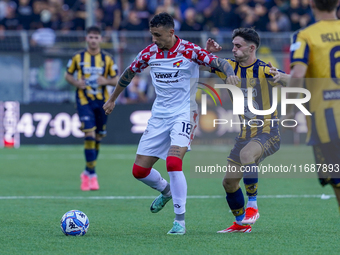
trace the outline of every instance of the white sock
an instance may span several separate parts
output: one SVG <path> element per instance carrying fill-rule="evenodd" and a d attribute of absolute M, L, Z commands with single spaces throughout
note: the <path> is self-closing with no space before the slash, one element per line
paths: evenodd
<path fill-rule="evenodd" d="M 258 208 L 257 203 L 257 201 L 248 201 L 247 204 L 247 208 L 251 207 L 255 209 L 257 209 Z"/>
<path fill-rule="evenodd" d="M 163 179 L 158 171 L 153 168 L 152 168 L 149 175 L 147 177 L 138 179 L 140 181 L 144 183 L 152 188 L 157 190 L 157 191 L 161 192 L 165 189 L 168 184 L 168 182 L 164 179 Z"/>
<path fill-rule="evenodd" d="M 84 170 L 83 173 L 85 175 L 89 176 L 90 178 L 94 177 L 97 177 L 97 174 L 95 173 L 90 174 L 88 171 Z"/>
<path fill-rule="evenodd" d="M 185 213 L 185 209 L 187 193 L 187 183 L 183 172 L 181 171 L 170 171 L 172 172 L 168 172 L 168 173 L 170 177 L 170 187 L 174 206 L 174 210 L 175 214 L 181 214 Z"/>

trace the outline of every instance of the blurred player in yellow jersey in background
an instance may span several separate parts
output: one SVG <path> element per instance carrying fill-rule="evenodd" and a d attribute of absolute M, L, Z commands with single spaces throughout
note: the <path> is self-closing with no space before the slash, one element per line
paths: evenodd
<path fill-rule="evenodd" d="M 336 16 L 336 9 L 340 0 L 311 0 L 310 5 L 316 20 L 316 23 L 307 27 L 294 34 L 291 49 L 291 80 L 288 86 L 293 87 L 301 87 L 304 85 L 311 93 L 311 99 L 306 106 L 312 115 L 307 117 L 308 132 L 307 137 L 307 144 L 313 146 L 315 161 L 316 164 L 324 164 L 318 173 L 320 182 L 322 186 L 331 184 L 333 188 L 340 207 L 340 122 L 340 21 Z M 286 118 L 293 117 L 294 113 L 293 109 L 291 108 Z"/>
<path fill-rule="evenodd" d="M 85 191 L 92 190 L 98 190 L 99 187 L 95 168 L 100 146 L 101 139 L 106 135 L 106 127 L 107 117 L 102 107 L 109 97 L 107 89 L 107 85 L 115 85 L 118 79 L 117 74 L 117 68 L 111 55 L 100 49 L 100 43 L 102 39 L 101 34 L 101 30 L 97 27 L 93 26 L 86 29 L 86 34 L 87 49 L 77 52 L 69 61 L 65 78 L 68 82 L 77 88 L 76 93 L 76 97 L 77 109 L 81 123 L 81 130 L 85 133 L 84 151 L 86 163 L 85 169 L 81 175 L 81 190 Z M 73 77 L 75 72 L 77 72 L 77 78 Z"/>

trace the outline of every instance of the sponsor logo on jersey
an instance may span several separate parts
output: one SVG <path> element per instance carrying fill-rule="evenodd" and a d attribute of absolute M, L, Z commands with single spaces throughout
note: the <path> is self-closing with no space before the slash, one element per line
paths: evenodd
<path fill-rule="evenodd" d="M 173 63 L 173 67 L 175 67 L 179 68 L 180 66 L 183 62 L 183 60 L 179 60 L 181 61 L 176 61 L 178 62 Z"/>
<path fill-rule="evenodd" d="M 328 91 L 323 91 L 323 96 L 324 100 L 340 100 L 340 90 L 326 90 Z"/>
<path fill-rule="evenodd" d="M 102 74 L 103 72 L 103 67 L 84 67 L 84 74 Z"/>
<path fill-rule="evenodd" d="M 177 78 L 179 74 L 179 71 L 175 72 L 177 73 L 167 73 L 155 72 L 155 74 L 154 72 L 155 78 L 160 79 L 166 79 L 173 78 Z"/>

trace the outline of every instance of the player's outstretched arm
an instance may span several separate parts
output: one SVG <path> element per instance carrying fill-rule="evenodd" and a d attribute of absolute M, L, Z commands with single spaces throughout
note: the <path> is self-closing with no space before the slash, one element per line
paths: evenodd
<path fill-rule="evenodd" d="M 274 78 L 274 83 L 276 83 L 281 82 L 284 86 L 288 86 L 287 85 L 291 76 L 288 74 L 281 72 L 279 72 L 277 68 L 273 66 L 271 62 L 268 62 L 269 68 L 270 66 L 270 70 L 269 72 L 274 75 L 273 80 Z"/>
<path fill-rule="evenodd" d="M 135 75 L 137 73 L 132 72 L 128 66 L 120 77 L 118 81 L 114 91 L 111 95 L 107 102 L 103 105 L 103 109 L 104 109 L 106 115 L 110 114 L 113 110 L 115 106 L 115 102 L 118 97 L 123 90 L 128 86 Z"/>
<path fill-rule="evenodd" d="M 209 38 L 206 43 L 206 45 L 205 50 L 209 52 L 210 53 L 214 53 L 218 52 L 222 50 L 222 48 L 218 43 L 213 40 L 214 39 Z M 199 71 L 205 71 L 210 72 L 210 68 L 206 66 L 200 65 L 199 69 L 201 70 Z"/>
<path fill-rule="evenodd" d="M 237 85 L 239 82 L 240 81 L 238 77 L 236 76 L 232 67 L 229 63 L 229 62 L 225 60 L 220 58 L 216 58 L 210 63 L 210 67 L 215 68 L 219 70 L 224 74 L 225 74 L 227 78 L 225 81 L 225 82 L 233 85 Z"/>
<path fill-rule="evenodd" d="M 303 87 L 303 81 L 307 70 L 307 66 L 299 64 L 295 64 L 291 70 L 291 76 L 288 82 L 287 87 L 292 87 L 299 88 Z M 283 118 L 287 119 L 293 119 L 295 115 L 295 111 L 294 106 L 293 104 L 288 104 L 286 109 L 287 113 L 285 116 L 281 117 L 282 120 Z M 290 99 L 299 98 L 300 95 L 296 93 L 288 93 L 286 98 Z"/>

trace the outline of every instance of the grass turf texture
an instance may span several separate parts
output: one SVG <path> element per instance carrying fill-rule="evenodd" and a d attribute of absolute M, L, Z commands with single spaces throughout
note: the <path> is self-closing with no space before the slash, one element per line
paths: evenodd
<path fill-rule="evenodd" d="M 316 198 L 259 198 L 258 202 L 261 216 L 250 234 L 217 234 L 216 231 L 229 227 L 234 219 L 228 208 L 221 183 L 221 179 L 211 178 L 191 178 L 188 170 L 190 161 L 188 156 L 183 162 L 188 184 L 188 196 L 217 195 L 221 197 L 208 199 L 196 198 L 188 199 L 186 216 L 187 234 L 183 236 L 167 236 L 167 232 L 172 226 L 174 215 L 171 201 L 159 214 L 150 214 L 149 207 L 153 198 L 137 199 L 94 199 L 90 197 L 121 196 L 147 196 L 156 197 L 158 193 L 135 180 L 131 174 L 131 168 L 134 161 L 136 146 L 102 146 L 97 166 L 99 181 L 101 187 L 99 191 L 83 192 L 79 189 L 80 183 L 79 176 L 84 167 L 82 146 L 23 146 L 19 149 L 0 149 L 1 170 L 0 187 L 0 254 L 176 254 L 246 254 L 338 254 L 338 235 L 339 213 L 334 196 L 327 200 Z M 331 187 L 321 188 L 316 178 L 262 178 L 259 182 L 259 195 L 316 195 L 325 194 L 334 195 Z M 60 220 L 63 214 L 72 209 L 77 209 L 86 213 L 90 221 L 89 233 L 82 237 L 64 236 L 60 229 Z M 296 164 L 313 163 L 311 148 L 304 146 L 282 146 L 281 150 L 275 155 L 267 159 L 262 163 L 275 165 L 292 163 Z M 160 160 L 155 166 L 168 181 L 164 160 Z M 27 199 L 28 196 L 50 196 L 56 198 L 47 198 Z M 22 196 L 25 198 L 13 199 L 13 196 Z"/>

